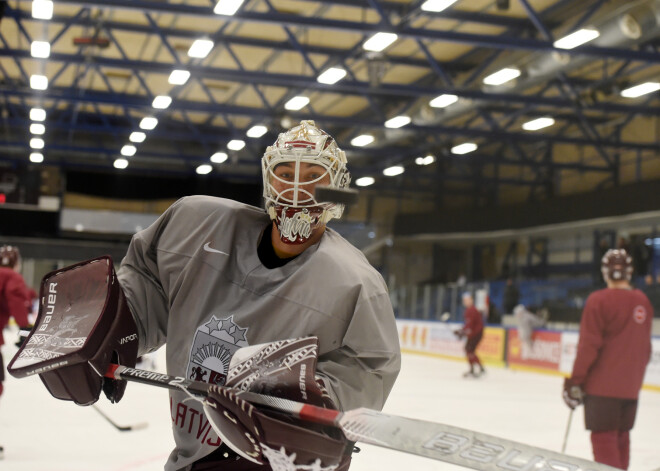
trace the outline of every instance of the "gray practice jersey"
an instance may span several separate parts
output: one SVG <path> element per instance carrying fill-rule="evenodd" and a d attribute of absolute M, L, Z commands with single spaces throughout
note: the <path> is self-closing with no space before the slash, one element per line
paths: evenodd
<path fill-rule="evenodd" d="M 313 335 L 319 338 L 318 376 L 322 377 L 335 403 L 345 410 L 361 407 L 381 409 L 400 369 L 400 352 L 394 316 L 385 283 L 361 253 L 333 230 L 327 229 L 320 241 L 282 267 L 267 269 L 257 256 L 257 247 L 263 231 L 271 221 L 262 209 L 219 198 L 194 196 L 178 200 L 151 226 L 135 235 L 118 273 L 119 278 L 138 326 L 141 354 L 155 350 L 166 342 L 167 374 L 220 384 L 226 376 L 231 357 L 238 348 L 272 341 Z M 190 464 L 214 450 L 220 442 L 207 420 L 200 404 L 182 392 L 170 391 L 170 403 L 176 447 L 165 466 L 166 471 L 187 469 Z"/>

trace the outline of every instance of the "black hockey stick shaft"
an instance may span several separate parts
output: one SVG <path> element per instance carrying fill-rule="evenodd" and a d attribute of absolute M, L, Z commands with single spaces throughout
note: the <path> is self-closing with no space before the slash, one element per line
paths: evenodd
<path fill-rule="evenodd" d="M 574 409 L 570 409 L 567 425 L 563 441 L 561 452 L 564 453 L 566 449 L 567 441 L 570 430 Z"/>
<path fill-rule="evenodd" d="M 139 430 L 147 427 L 147 422 L 142 422 L 137 424 L 124 426 L 119 425 L 98 407 L 94 403 L 92 406 L 94 410 L 95 410 L 109 423 L 116 429 L 121 432 L 132 431 Z"/>
<path fill-rule="evenodd" d="M 338 427 L 349 440 L 362 442 L 433 459 L 481 471 L 521 471 L 526 470 L 549 471 L 617 471 L 616 468 L 509 440 L 451 426 L 427 421 L 394 416 L 363 408 L 343 412 L 321 408 L 280 398 L 242 391 L 239 396 L 248 402 L 276 409 L 305 420 Z M 201 398 L 206 397 L 210 385 L 181 378 L 112 364 L 105 376 L 115 379 L 123 379 L 178 390 L 184 390 Z"/>
<path fill-rule="evenodd" d="M 125 380 L 169 389 L 182 391 L 202 399 L 207 396 L 210 384 L 150 371 L 127 367 L 121 365 L 111 364 L 105 375 L 108 378 Z M 281 411 L 307 421 L 333 426 L 340 427 L 338 423 L 339 419 L 343 414 L 338 411 L 270 396 L 249 392 L 239 392 L 238 395 L 243 399 L 249 402 Z"/>

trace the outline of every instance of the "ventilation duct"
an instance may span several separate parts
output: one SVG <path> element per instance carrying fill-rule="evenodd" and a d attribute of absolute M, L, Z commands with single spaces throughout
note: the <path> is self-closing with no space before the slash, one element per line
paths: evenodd
<path fill-rule="evenodd" d="M 648 0 L 640 2 L 633 2 L 590 24 L 600 32 L 600 36 L 588 44 L 605 48 L 627 48 L 647 41 L 660 35 L 660 0 Z M 522 67 L 516 65 L 522 72 L 515 84 L 515 90 L 519 92 L 545 82 L 559 73 L 573 70 L 593 61 L 593 57 L 582 55 L 572 55 L 553 52 L 536 54 Z M 441 110 L 429 107 L 427 103 L 420 104 L 414 114 L 413 123 L 423 125 L 434 125 L 460 116 L 475 109 L 481 105 L 491 101 L 462 99 L 449 107 Z M 510 92 L 510 88 L 505 86 L 495 87 L 485 86 L 482 91 L 494 94 L 501 92 Z M 499 69 L 507 66 L 504 64 L 499 64 Z"/>

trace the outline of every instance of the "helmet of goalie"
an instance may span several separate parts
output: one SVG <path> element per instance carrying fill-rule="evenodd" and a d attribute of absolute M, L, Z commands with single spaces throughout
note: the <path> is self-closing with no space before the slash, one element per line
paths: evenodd
<path fill-rule="evenodd" d="M 314 194 L 314 188 L 317 184 L 339 189 L 349 188 L 350 175 L 347 169 L 345 152 L 340 149 L 333 137 L 317 127 L 314 121 L 304 119 L 300 124 L 280 134 L 274 144 L 267 148 L 262 158 L 262 170 L 264 190 L 265 207 L 271 219 L 276 221 L 282 240 L 290 244 L 300 244 L 308 240 L 315 228 L 325 224 L 332 218 L 341 218 L 345 205 L 318 201 Z M 302 175 L 304 164 L 320 166 L 320 171 L 310 180 L 303 180 Z M 282 164 L 289 164 L 289 173 L 286 179 L 277 175 L 276 168 Z"/>
<path fill-rule="evenodd" d="M 18 248 L 10 245 L 3 245 L 0 249 L 0 267 L 6 267 L 14 269 L 19 265 L 21 259 L 20 256 L 20 252 Z"/>
<path fill-rule="evenodd" d="M 606 252 L 601 261 L 601 271 L 605 280 L 616 281 L 630 281 L 633 273 L 632 260 L 631 256 L 623 249 L 611 249 Z"/>

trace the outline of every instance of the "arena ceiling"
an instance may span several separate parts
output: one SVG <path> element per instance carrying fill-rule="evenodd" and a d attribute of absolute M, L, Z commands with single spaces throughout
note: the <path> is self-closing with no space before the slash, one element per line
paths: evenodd
<path fill-rule="evenodd" d="M 310 119 L 335 136 L 348 155 L 354 181 L 370 176 L 375 182 L 365 190 L 390 195 L 426 195 L 436 202 L 465 198 L 477 204 L 539 198 L 659 177 L 660 0 L 435 0 L 425 1 L 363 0 L 305 1 L 279 0 L 199 0 L 163 1 L 131 0 L 55 1 L 52 15 L 33 11 L 42 1 L 4 1 L 0 30 L 0 160 L 6 165 L 49 165 L 69 169 L 119 173 L 114 166 L 119 157 L 129 166 L 123 172 L 194 176 L 199 165 L 211 165 L 207 178 L 254 182 L 260 181 L 260 156 L 281 130 L 300 119 Z M 586 35 L 583 44 L 573 48 L 555 42 L 577 31 Z M 378 33 L 388 33 L 393 42 L 379 51 L 367 42 Z M 190 48 L 197 39 L 209 41 L 207 54 L 192 58 Z M 497 86 L 493 74 L 504 69 L 514 77 Z M 334 84 L 318 77 L 332 68 L 341 76 Z M 240 3 L 235 14 L 213 12 Z M 29 163 L 30 154 L 42 154 L 44 163 Z M 305 97 L 299 110 L 289 102 L 293 97 Z M 654 83 L 645 95 L 633 86 Z M 45 110 L 45 120 L 33 113 L 32 108 Z M 155 127 L 146 126 L 149 116 L 158 120 Z"/>

